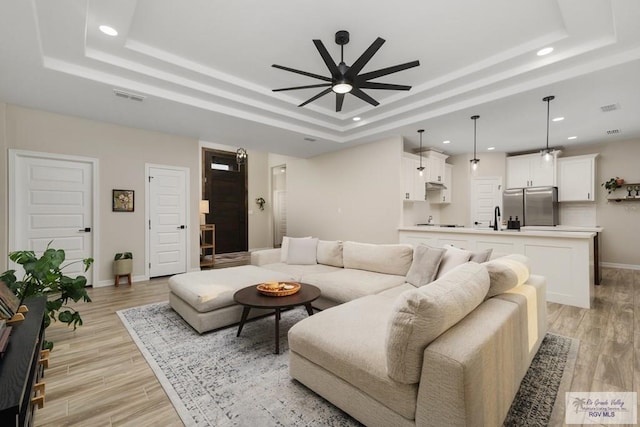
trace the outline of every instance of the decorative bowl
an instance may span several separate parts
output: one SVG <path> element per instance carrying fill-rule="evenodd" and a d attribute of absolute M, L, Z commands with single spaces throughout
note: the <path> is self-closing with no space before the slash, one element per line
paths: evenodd
<path fill-rule="evenodd" d="M 259 284 L 256 288 L 259 292 L 264 295 L 269 296 L 275 296 L 277 297 L 293 295 L 299 291 L 301 287 L 299 283 L 293 282 L 268 282 Z"/>

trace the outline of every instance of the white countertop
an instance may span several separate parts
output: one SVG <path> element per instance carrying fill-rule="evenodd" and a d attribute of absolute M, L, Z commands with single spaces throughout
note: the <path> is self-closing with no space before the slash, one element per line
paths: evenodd
<path fill-rule="evenodd" d="M 601 232 L 604 230 L 603 227 L 593 226 L 594 227 L 575 226 L 571 226 L 560 225 L 556 226 L 528 226 L 522 227 L 523 230 L 538 231 L 552 231 L 575 232 L 585 231 L 588 232 Z"/>
<path fill-rule="evenodd" d="M 481 229 L 462 227 L 448 227 L 426 226 L 404 226 L 397 229 L 401 231 L 445 233 L 458 234 L 477 234 L 503 236 L 519 236 L 564 238 L 575 239 L 585 239 L 595 237 L 595 228 L 592 228 L 593 231 L 564 230 L 560 231 L 555 227 L 549 227 L 543 230 L 538 229 L 524 228 L 521 231 L 504 229 L 500 231 L 495 231 L 492 229 Z"/>

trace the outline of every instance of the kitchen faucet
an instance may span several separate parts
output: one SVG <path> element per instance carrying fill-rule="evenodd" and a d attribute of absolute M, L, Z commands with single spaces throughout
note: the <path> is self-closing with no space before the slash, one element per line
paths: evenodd
<path fill-rule="evenodd" d="M 494 211 L 494 222 L 493 229 L 496 231 L 500 230 L 498 223 L 501 216 L 500 210 L 499 206 L 495 206 Z"/>

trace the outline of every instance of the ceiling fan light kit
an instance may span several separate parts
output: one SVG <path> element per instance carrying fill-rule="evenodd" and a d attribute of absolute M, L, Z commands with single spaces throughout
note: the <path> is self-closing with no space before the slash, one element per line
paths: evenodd
<path fill-rule="evenodd" d="M 314 39 L 313 42 L 322 58 L 330 73 L 330 77 L 320 75 L 275 64 L 272 67 L 324 81 L 325 83 L 301 86 L 273 89 L 274 92 L 315 88 L 325 88 L 320 92 L 299 105 L 301 107 L 310 103 L 331 92 L 336 93 L 336 113 L 342 110 L 345 94 L 350 93 L 360 99 L 374 106 L 380 105 L 377 101 L 361 89 L 390 90 L 401 90 L 406 91 L 410 90 L 412 86 L 385 83 L 373 82 L 371 80 L 411 68 L 419 66 L 419 61 L 413 61 L 361 74 L 360 73 L 366 65 L 385 42 L 382 38 L 378 37 L 350 67 L 344 61 L 344 45 L 349 44 L 349 31 L 342 30 L 335 33 L 335 41 L 341 48 L 341 60 L 339 64 L 334 61 L 321 40 Z"/>

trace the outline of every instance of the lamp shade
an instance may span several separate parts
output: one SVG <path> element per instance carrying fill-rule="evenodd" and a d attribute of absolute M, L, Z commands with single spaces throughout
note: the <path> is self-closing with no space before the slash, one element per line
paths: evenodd
<path fill-rule="evenodd" d="M 207 200 L 201 200 L 199 204 L 199 212 L 202 214 L 206 214 L 210 213 L 209 208 L 209 201 Z"/>

